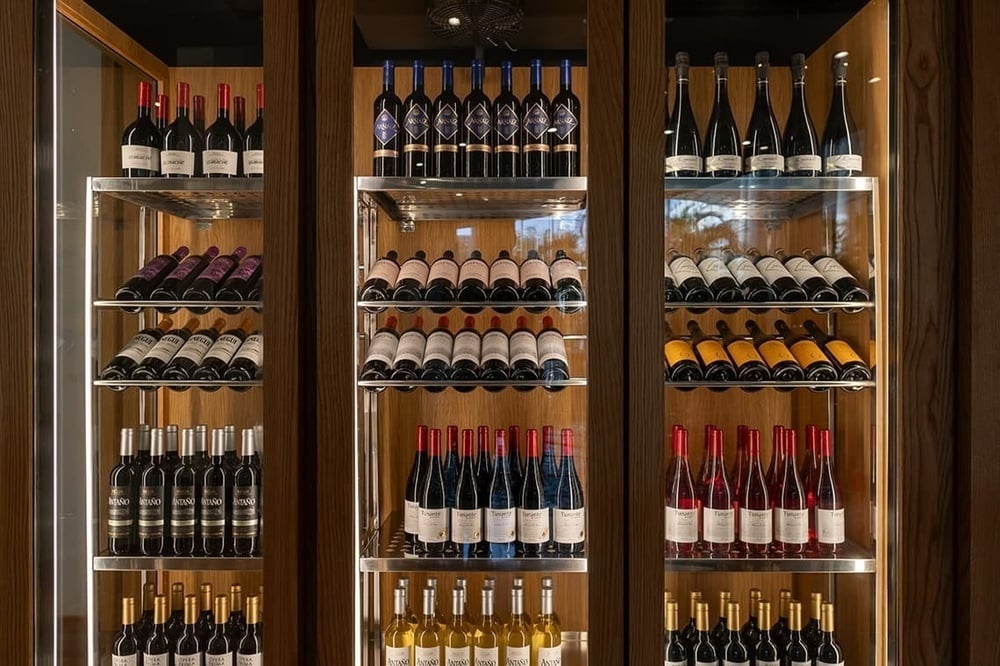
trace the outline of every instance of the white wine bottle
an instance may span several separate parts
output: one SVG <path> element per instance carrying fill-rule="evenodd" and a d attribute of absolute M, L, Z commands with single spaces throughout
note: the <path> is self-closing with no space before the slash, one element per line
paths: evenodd
<path fill-rule="evenodd" d="M 465 591 L 460 587 L 456 586 L 452 591 L 452 612 L 451 619 L 443 634 L 442 639 L 444 659 L 444 664 L 455 666 L 472 666 L 472 642 L 465 623 Z"/>
<path fill-rule="evenodd" d="M 560 626 L 554 617 L 553 602 L 554 590 L 550 587 L 541 589 L 541 611 L 539 621 L 535 624 L 531 638 L 531 664 L 538 666 L 562 666 L 562 643 Z"/>
<path fill-rule="evenodd" d="M 407 618 L 406 601 L 406 590 L 400 587 L 393 590 L 394 606 L 393 618 L 384 633 L 384 666 L 412 666 L 414 641 L 414 631 Z"/>
<path fill-rule="evenodd" d="M 494 610 L 494 600 L 495 590 L 484 586 L 482 590 L 481 621 L 475 629 L 473 644 L 474 666 L 501 666 L 500 655 L 500 649 L 502 630 L 502 626 Z"/>
<path fill-rule="evenodd" d="M 517 586 L 515 580 L 515 585 L 511 591 L 511 618 L 509 623 L 504 626 L 501 638 L 501 653 L 502 663 L 506 665 L 515 664 L 528 664 L 531 656 L 532 629 L 524 611 L 523 602 L 524 588 Z"/>
<path fill-rule="evenodd" d="M 414 666 L 442 666 L 442 655 L 441 640 L 438 623 L 435 617 L 436 600 L 435 589 L 426 587 L 423 591 L 423 611 L 420 623 L 415 631 L 414 640 Z"/>

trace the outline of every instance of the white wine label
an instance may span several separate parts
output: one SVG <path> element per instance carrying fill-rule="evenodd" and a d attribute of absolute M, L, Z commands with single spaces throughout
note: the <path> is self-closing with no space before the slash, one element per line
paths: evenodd
<path fill-rule="evenodd" d="M 538 657 L 537 666 L 561 666 L 562 649 L 561 644 L 554 647 L 539 647 L 537 654 Z"/>
<path fill-rule="evenodd" d="M 478 334 L 474 331 L 463 331 L 456 335 L 453 352 L 452 364 L 454 365 L 460 361 L 468 361 L 478 366 L 480 363 L 480 354 L 481 340 Z"/>
<path fill-rule="evenodd" d="M 475 666 L 499 666 L 499 648 L 495 647 L 484 647 L 476 646 L 474 650 L 474 662 Z"/>
<path fill-rule="evenodd" d="M 516 540 L 516 508 L 500 509 L 487 508 L 486 510 L 486 535 L 487 541 L 494 543 L 508 543 Z"/>
<path fill-rule="evenodd" d="M 789 666 L 812 666 L 812 661 L 801 661 L 789 660 Z"/>
<path fill-rule="evenodd" d="M 748 665 L 752 662 L 748 659 L 744 661 L 738 661 L 724 660 L 723 662 L 724 666 L 743 666 Z"/>
<path fill-rule="evenodd" d="M 159 171 L 160 167 L 160 150 L 154 147 L 131 145 L 121 145 L 122 169 L 141 169 L 155 171 Z"/>
<path fill-rule="evenodd" d="M 664 659 L 664 666 L 688 666 L 688 662 L 686 659 L 677 661 L 674 660 Z"/>
<path fill-rule="evenodd" d="M 745 257 L 735 257 L 728 263 L 727 267 L 741 286 L 748 280 L 755 278 L 763 279 L 763 277 L 752 261 Z"/>
<path fill-rule="evenodd" d="M 505 666 L 528 666 L 530 659 L 530 646 L 519 646 L 517 647 L 507 646 L 505 653 Z"/>
<path fill-rule="evenodd" d="M 459 274 L 459 283 L 463 284 L 470 280 L 478 281 L 483 284 L 487 284 L 489 280 L 490 269 L 486 263 L 480 260 L 473 259 L 469 259 L 462 264 Z"/>
<path fill-rule="evenodd" d="M 831 284 L 843 278 L 853 278 L 852 274 L 847 271 L 843 267 L 837 260 L 830 257 L 823 257 L 815 260 L 814 266 Z"/>
<path fill-rule="evenodd" d="M 547 330 L 540 333 L 537 339 L 538 357 L 538 361 L 539 365 L 551 360 L 560 360 L 568 364 L 568 359 L 563 335 L 559 331 L 553 330 Z"/>
<path fill-rule="evenodd" d="M 149 351 L 158 341 L 156 337 L 144 333 L 140 333 L 133 338 L 128 345 L 119 352 L 117 356 L 122 356 L 130 359 L 138 363 L 142 360 Z"/>
<path fill-rule="evenodd" d="M 665 530 L 666 540 L 678 543 L 696 543 L 698 536 L 698 509 L 679 509 L 667 506 L 665 514 Z"/>
<path fill-rule="evenodd" d="M 845 510 L 842 508 L 833 510 L 821 509 L 817 509 L 817 539 L 819 543 L 830 544 L 839 544 L 845 542 Z"/>
<path fill-rule="evenodd" d="M 246 150 L 243 153 L 244 175 L 264 175 L 264 150 Z"/>
<path fill-rule="evenodd" d="M 259 494 L 257 485 L 249 486 L 236 486 L 232 488 L 231 530 L 233 537 L 242 538 L 254 538 L 258 535 L 259 513 L 258 500 Z"/>
<path fill-rule="evenodd" d="M 174 486 L 171 499 L 170 526 L 170 536 L 174 538 L 195 538 L 196 506 L 195 488 L 191 486 Z"/>
<path fill-rule="evenodd" d="M 190 151 L 168 150 L 161 151 L 161 173 L 164 175 L 179 175 L 191 177 L 195 175 L 195 153 Z"/>
<path fill-rule="evenodd" d="M 779 155 L 756 155 L 748 157 L 745 161 L 745 170 L 751 173 L 763 170 L 776 170 L 780 172 L 784 171 L 785 167 L 785 160 L 783 156 Z"/>
<path fill-rule="evenodd" d="M 800 284 L 804 284 L 807 280 L 817 278 L 824 279 L 821 273 L 806 259 L 802 257 L 791 257 L 785 261 L 785 267 Z"/>
<path fill-rule="evenodd" d="M 452 541 L 459 544 L 472 544 L 479 543 L 483 539 L 482 528 L 482 509 L 459 509 L 455 508 L 450 510 L 451 516 L 451 533 Z"/>
<path fill-rule="evenodd" d="M 861 155 L 845 154 L 847 155 L 832 155 L 825 158 L 824 172 L 829 173 L 833 171 L 862 171 L 862 166 L 863 160 Z"/>
<path fill-rule="evenodd" d="M 124 656 L 114 655 L 113 654 L 111 662 L 112 666 L 138 666 L 138 655 L 133 654 Z"/>
<path fill-rule="evenodd" d="M 419 534 L 419 503 L 415 501 L 405 500 L 404 529 L 405 533 L 415 535 Z"/>
<path fill-rule="evenodd" d="M 447 365 L 451 363 L 453 343 L 453 339 L 449 331 L 435 331 L 428 336 L 424 353 L 423 361 L 424 365 L 433 360 L 437 360 L 442 362 Z"/>
<path fill-rule="evenodd" d="M 223 538 L 225 534 L 226 517 L 225 488 L 217 486 L 205 486 L 202 490 L 199 521 L 202 536 L 206 538 Z"/>
<path fill-rule="evenodd" d="M 785 278 L 793 278 L 789 272 L 780 261 L 773 257 L 762 257 L 756 262 L 756 267 L 771 285 L 780 279 Z"/>
<path fill-rule="evenodd" d="M 742 171 L 742 161 L 739 155 L 714 155 L 705 158 L 705 171 L 710 173 L 717 171 L 734 171 L 738 173 Z"/>
<path fill-rule="evenodd" d="M 565 509 L 553 508 L 553 540 L 560 544 L 574 544 L 583 542 L 585 538 L 586 510 L 582 507 L 577 509 Z"/>
<path fill-rule="evenodd" d="M 419 259 L 410 259 L 403 263 L 399 271 L 396 282 L 397 284 L 405 280 L 412 280 L 421 286 L 426 285 L 430 268 L 425 262 Z"/>
<path fill-rule="evenodd" d="M 230 334 L 224 334 L 217 339 L 205 357 L 206 360 L 213 358 L 221 360 L 227 364 L 229 363 L 244 341 L 236 335 Z"/>
<path fill-rule="evenodd" d="M 262 666 L 263 661 L 263 657 L 261 653 L 249 655 L 237 653 L 236 666 Z"/>
<path fill-rule="evenodd" d="M 414 650 L 414 666 L 442 666 L 441 661 L 441 648 L 436 646 L 434 647 L 423 647 L 417 646 Z"/>
<path fill-rule="evenodd" d="M 701 278 L 702 276 L 696 264 L 689 257 L 683 256 L 678 256 L 669 263 L 669 267 L 673 274 L 676 283 L 681 284 L 690 278 L 694 277 Z"/>
<path fill-rule="evenodd" d="M 156 654 L 156 655 L 145 653 L 143 655 L 143 666 L 169 666 L 170 662 L 170 654 Z"/>
<path fill-rule="evenodd" d="M 548 265 L 543 261 L 539 259 L 527 259 L 520 267 L 520 285 L 523 289 L 529 280 L 538 279 L 542 280 L 546 284 L 550 284 L 550 274 Z"/>
<path fill-rule="evenodd" d="M 712 543 L 730 543 L 734 541 L 735 537 L 734 512 L 733 509 L 714 509 L 706 507 L 703 510 L 703 527 L 704 541 Z"/>
<path fill-rule="evenodd" d="M 551 266 L 551 284 L 557 284 L 560 280 L 567 279 L 574 279 L 580 283 L 580 273 L 579 266 L 575 260 L 568 258 L 563 258 L 555 261 Z"/>
<path fill-rule="evenodd" d="M 162 337 L 147 354 L 145 358 L 156 359 L 166 363 L 170 361 L 186 341 L 183 337 L 175 334 L 167 334 Z"/>
<path fill-rule="evenodd" d="M 745 508 L 740 508 L 740 541 L 751 544 L 770 544 L 773 539 L 773 514 L 771 509 L 761 510 L 753 510 Z"/>
<path fill-rule="evenodd" d="M 548 509 L 533 510 L 529 509 L 517 509 L 517 525 L 518 541 L 529 544 L 542 544 L 549 541 L 550 516 Z"/>
<path fill-rule="evenodd" d="M 720 279 L 727 278 L 733 278 L 723 261 L 715 257 L 706 257 L 697 265 L 700 271 L 708 283 L 711 284 Z"/>
<path fill-rule="evenodd" d="M 181 349 L 175 355 L 174 360 L 187 359 L 193 361 L 196 365 L 200 364 L 214 342 L 210 336 L 197 334 L 190 337 Z"/>
<path fill-rule="evenodd" d="M 490 286 L 494 285 L 499 280 L 503 279 L 510 280 L 516 284 L 519 284 L 519 267 L 512 259 L 501 259 L 499 258 L 490 266 L 489 279 Z"/>
<path fill-rule="evenodd" d="M 394 286 L 397 278 L 400 272 L 400 266 L 393 260 L 384 258 L 376 261 L 369 273 L 366 281 L 375 280 L 384 280 L 390 287 Z"/>
<path fill-rule="evenodd" d="M 234 362 L 240 359 L 245 359 L 251 361 L 259 367 L 263 367 L 263 335 L 258 333 L 248 336 L 233 359 Z"/>
<path fill-rule="evenodd" d="M 510 360 L 509 340 L 505 332 L 497 330 L 495 331 L 489 331 L 482 337 L 482 363 L 493 360 L 500 361 L 505 364 L 508 364 Z"/>
<path fill-rule="evenodd" d="M 813 171 L 820 172 L 822 169 L 822 158 L 818 155 L 798 155 L 796 156 L 790 156 L 786 158 L 786 169 L 789 172 L 804 171 Z"/>
<path fill-rule="evenodd" d="M 680 171 L 694 171 L 700 173 L 703 167 L 703 161 L 700 156 L 692 155 L 675 155 L 665 157 L 664 162 L 664 173 L 668 176 Z"/>
<path fill-rule="evenodd" d="M 443 279 L 452 284 L 458 283 L 459 267 L 452 259 L 442 258 L 434 262 L 430 268 L 428 282 L 432 282 L 436 280 Z"/>
<path fill-rule="evenodd" d="M 776 508 L 776 539 L 781 542 L 793 544 L 803 544 L 808 542 L 808 509 L 788 509 Z"/>
<path fill-rule="evenodd" d="M 164 536 L 165 511 L 164 502 L 164 486 L 142 486 L 140 490 L 139 499 L 138 533 L 140 538 L 159 538 Z"/>
<path fill-rule="evenodd" d="M 232 652 L 224 654 L 205 654 L 205 666 L 232 666 L 233 662 L 233 654 Z"/>
<path fill-rule="evenodd" d="M 174 666 L 202 666 L 202 653 L 197 653 L 199 654 L 187 655 L 174 654 Z"/>
<path fill-rule="evenodd" d="M 565 140 L 579 126 L 579 120 L 567 104 L 557 104 L 555 110 L 553 120 L 553 125 L 556 129 L 555 135 L 558 140 Z"/>
<path fill-rule="evenodd" d="M 385 666 L 411 666 L 411 647 L 394 647 L 384 646 L 385 662 Z"/>
<path fill-rule="evenodd" d="M 444 662 L 443 666 L 471 666 L 471 647 L 455 647 L 445 646 L 444 651 Z"/>
<path fill-rule="evenodd" d="M 397 348 L 399 343 L 399 338 L 393 333 L 387 331 L 375 334 L 369 348 L 366 362 L 373 361 L 380 361 L 388 365 L 392 364 L 395 357 Z"/>
<path fill-rule="evenodd" d="M 410 361 L 419 366 L 421 365 L 425 348 L 426 339 L 421 331 L 416 330 L 412 330 L 404 333 L 400 338 L 397 349 L 394 363 L 397 364 L 402 361 Z"/>
<path fill-rule="evenodd" d="M 448 508 L 430 509 L 421 507 L 419 510 L 419 537 L 422 542 L 429 543 L 442 543 L 448 540 Z"/>
<path fill-rule="evenodd" d="M 109 538 L 128 538 L 132 527 L 132 513 L 129 492 L 130 488 L 123 486 L 111 486 L 109 490 L 108 505 L 108 517 L 107 522 Z"/>
<path fill-rule="evenodd" d="M 510 344 L 511 364 L 524 360 L 528 361 L 538 366 L 538 349 L 536 337 L 530 331 L 522 330 L 513 333 L 510 338 Z"/>
<path fill-rule="evenodd" d="M 755 662 L 756 666 L 780 666 L 780 661 L 774 660 L 776 661 L 765 661 L 758 659 Z"/>
<path fill-rule="evenodd" d="M 203 170 L 206 175 L 213 174 L 219 174 L 233 176 L 237 175 L 239 154 L 235 151 L 219 150 L 205 150 L 203 153 Z"/>
<path fill-rule="evenodd" d="M 816 666 L 845 666 L 845 661 L 835 662 L 831 662 L 822 660 L 817 657 Z"/>

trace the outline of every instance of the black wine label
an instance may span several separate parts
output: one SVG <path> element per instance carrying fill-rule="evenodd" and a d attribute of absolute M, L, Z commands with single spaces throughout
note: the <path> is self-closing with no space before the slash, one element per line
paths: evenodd
<path fill-rule="evenodd" d="M 200 512 L 200 521 L 203 538 L 223 538 L 225 534 L 225 517 L 226 513 L 225 498 L 225 488 L 218 486 L 205 486 L 202 493 Z"/>
<path fill-rule="evenodd" d="M 396 119 L 387 109 L 384 109 L 376 116 L 373 127 L 373 132 L 378 141 L 383 145 L 387 144 L 395 138 L 399 131 L 399 125 Z"/>
<path fill-rule="evenodd" d="M 453 102 L 452 104 L 443 105 L 436 115 L 434 122 L 434 128 L 436 133 L 440 140 L 451 141 L 455 136 L 459 128 L 459 117 L 457 111 L 456 106 Z"/>
<path fill-rule="evenodd" d="M 404 119 L 404 128 L 412 143 L 416 143 L 425 136 L 430 127 L 430 120 L 426 111 L 420 105 L 413 105 L 407 112 Z"/>
<path fill-rule="evenodd" d="M 164 537 L 164 486 L 144 486 L 140 488 L 138 529 L 140 538 L 148 538 L 152 539 Z"/>
<path fill-rule="evenodd" d="M 108 504 L 108 517 L 107 521 L 109 538 L 129 538 L 132 525 L 132 511 L 131 500 L 128 486 L 112 486 L 109 491 Z"/>
<path fill-rule="evenodd" d="M 578 127 L 579 122 L 576 116 L 568 106 L 564 104 L 559 104 L 556 109 L 554 116 L 553 125 L 556 129 L 556 138 L 560 140 L 565 140 Z"/>
<path fill-rule="evenodd" d="M 471 137 L 481 140 L 485 139 L 488 135 L 491 129 L 491 115 L 484 102 L 480 102 L 469 110 L 465 123 L 466 128 L 469 130 Z"/>
<path fill-rule="evenodd" d="M 259 511 L 258 510 L 258 485 L 250 486 L 237 486 L 233 488 L 232 513 L 232 533 L 235 538 L 251 538 L 257 536 Z"/>
<path fill-rule="evenodd" d="M 196 508 L 195 488 L 191 486 L 175 486 L 172 493 L 171 506 L 170 532 L 172 537 L 176 539 L 185 538 L 195 538 Z"/>
<path fill-rule="evenodd" d="M 515 139 L 519 129 L 519 120 L 513 104 L 504 104 L 498 109 L 496 119 L 496 128 L 498 137 L 506 141 L 511 141 Z"/>

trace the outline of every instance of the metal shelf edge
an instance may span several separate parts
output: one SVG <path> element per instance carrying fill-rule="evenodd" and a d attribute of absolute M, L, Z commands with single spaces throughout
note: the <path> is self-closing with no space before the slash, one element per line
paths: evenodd
<path fill-rule="evenodd" d="M 185 571 L 263 571 L 263 557 L 215 557 L 129 556 L 100 555 L 93 558 L 94 571 L 168 571 L 172 570 Z"/>
<path fill-rule="evenodd" d="M 822 390 L 839 388 L 850 389 L 876 388 L 876 380 L 855 382 L 849 381 L 813 382 L 802 381 L 790 382 L 771 381 L 761 382 L 725 382 L 695 381 L 677 382 L 665 381 L 666 387 L 679 389 L 692 388 L 720 388 L 727 389 L 760 388 L 813 389 Z"/>
<path fill-rule="evenodd" d="M 263 301 L 155 301 L 147 300 L 123 301 L 112 299 L 98 299 L 93 301 L 93 307 L 100 309 L 119 309 L 124 310 L 130 308 L 172 308 L 179 309 L 206 308 L 210 309 L 233 308 L 239 308 L 243 309 L 263 307 Z"/>

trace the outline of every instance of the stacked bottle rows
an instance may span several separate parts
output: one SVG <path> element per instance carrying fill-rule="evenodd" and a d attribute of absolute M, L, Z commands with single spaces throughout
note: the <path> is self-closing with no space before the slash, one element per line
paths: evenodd
<path fill-rule="evenodd" d="M 180 81 L 177 86 L 177 116 L 169 125 L 169 97 L 157 94 L 155 120 L 152 113 L 152 85 L 142 80 L 138 85 L 138 118 L 124 130 L 121 143 L 122 176 L 132 178 L 155 177 L 235 177 L 239 176 L 262 177 L 264 172 L 264 142 L 263 129 L 264 88 L 262 82 L 256 85 L 257 118 L 250 128 L 246 127 L 246 99 L 238 96 L 232 99 L 229 84 L 221 83 L 217 86 L 217 119 L 205 130 L 205 97 L 198 95 L 191 97 L 190 84 Z M 231 101 L 235 107 L 231 118 Z"/>
<path fill-rule="evenodd" d="M 447 617 L 440 611 L 436 579 L 429 578 L 421 596 L 422 603 L 420 616 L 414 614 L 409 605 L 409 580 L 404 578 L 393 591 L 393 617 L 384 630 L 384 663 L 389 666 L 419 665 L 434 666 L 456 665 L 497 666 L 559 666 L 562 662 L 562 634 L 559 619 L 554 609 L 554 592 L 551 578 L 542 578 L 541 601 L 538 614 L 533 618 L 525 610 L 523 580 L 515 577 L 511 592 L 511 618 L 504 623 L 495 611 L 496 591 L 494 578 L 486 578 L 481 593 L 480 618 L 469 607 L 466 579 L 458 578 L 451 592 L 451 614 Z"/>
<path fill-rule="evenodd" d="M 664 267 L 664 297 L 667 304 L 679 303 L 802 302 L 866 302 L 870 300 L 869 292 L 834 258 L 826 255 L 818 255 L 807 249 L 800 255 L 788 255 L 779 248 L 772 257 L 763 255 L 755 248 L 748 249 L 744 255 L 738 255 L 726 248 L 720 257 L 699 247 L 694 259 L 670 247 Z M 688 305 L 690 312 L 705 311 Z M 855 313 L 861 309 L 851 307 L 844 310 Z M 781 308 L 786 312 L 794 312 L 798 308 Z M 822 307 L 816 306 L 817 313 L 824 311 Z M 750 307 L 752 311 L 764 311 Z"/>
<path fill-rule="evenodd" d="M 824 332 L 810 319 L 804 325 L 808 335 L 794 330 L 784 321 L 778 320 L 774 325 L 781 338 L 766 334 L 752 319 L 745 323 L 750 339 L 735 334 L 722 319 L 716 323 L 720 338 L 707 336 L 693 319 L 686 324 L 691 337 L 687 339 L 676 336 L 668 323 L 663 322 L 667 339 L 664 349 L 666 381 L 683 387 L 684 382 L 700 381 L 753 383 L 767 381 L 787 382 L 806 381 L 817 383 L 839 381 L 861 382 L 872 380 L 871 369 L 848 343 Z M 743 387 L 751 391 L 755 387 Z M 856 386 L 846 390 L 858 390 Z"/>
<path fill-rule="evenodd" d="M 803 624 L 802 603 L 791 598 L 791 590 L 779 590 L 778 619 L 772 624 L 772 602 L 763 599 L 760 589 L 754 588 L 749 591 L 748 618 L 741 624 L 741 603 L 732 600 L 730 591 L 721 591 L 719 617 L 715 626 L 710 626 L 709 603 L 702 601 L 702 592 L 690 592 L 691 614 L 689 623 L 682 629 L 679 624 L 678 603 L 670 592 L 665 592 L 664 666 L 714 665 L 723 666 L 743 664 L 761 666 L 805 665 L 812 666 L 841 666 L 844 662 L 843 652 L 835 638 L 833 603 L 824 602 L 820 592 L 811 593 L 811 616 L 808 623 Z"/>
<path fill-rule="evenodd" d="M 437 314 L 452 310 L 451 302 L 476 303 L 491 303 L 494 310 L 501 313 L 511 313 L 514 307 L 496 304 L 515 302 L 558 302 L 557 308 L 563 313 L 574 313 L 580 311 L 580 305 L 571 303 L 585 300 L 579 265 L 563 250 L 558 250 L 551 265 L 545 262 L 536 250 L 531 250 L 520 265 L 513 260 L 506 249 L 490 264 L 485 263 L 479 250 L 474 250 L 461 266 L 455 261 L 453 252 L 449 250 L 431 264 L 427 264 L 425 251 L 418 250 L 413 257 L 399 265 L 396 251 L 391 251 L 373 265 L 360 291 L 359 300 L 363 302 L 386 301 L 429 301 L 442 304 L 430 309 Z M 464 313 L 476 314 L 482 311 L 482 307 L 467 305 L 461 308 Z M 527 311 L 535 314 L 544 312 L 548 306 L 528 306 Z M 376 313 L 386 309 L 378 305 L 366 305 L 366 311 Z M 399 311 L 411 313 L 417 311 L 417 307 L 401 306 Z"/>
<path fill-rule="evenodd" d="M 476 329 L 474 317 L 466 317 L 464 328 L 452 334 L 447 317 L 440 317 L 437 328 L 428 334 L 422 330 L 423 318 L 416 317 L 414 327 L 399 335 L 396 330 L 397 318 L 391 315 L 372 338 L 360 376 L 363 381 L 403 381 L 424 380 L 440 383 L 426 388 L 433 392 L 444 391 L 450 381 L 527 382 L 542 380 L 546 382 L 559 382 L 570 378 L 568 359 L 563 333 L 555 328 L 550 317 L 544 317 L 542 330 L 536 333 L 527 327 L 525 316 L 518 317 L 516 329 L 509 333 L 502 328 L 500 318 L 493 316 L 490 328 L 481 335 Z M 515 390 L 529 391 L 537 386 L 514 384 Z M 550 391 L 559 391 L 563 386 L 547 384 L 543 387 Z M 472 391 L 473 385 L 454 386 L 457 391 Z M 500 391 L 505 385 L 487 385 L 487 390 Z M 412 391 L 414 386 L 399 386 L 400 391 Z M 381 386 L 368 389 L 376 392 Z"/>
<path fill-rule="evenodd" d="M 586 519 L 583 492 L 574 461 L 573 431 L 568 429 L 561 430 L 561 457 L 557 462 L 553 427 L 543 426 L 541 447 L 536 429 L 526 431 L 527 457 L 523 466 L 519 449 L 521 427 L 511 426 L 508 431 L 495 429 L 492 461 L 489 448 L 490 428 L 484 425 L 478 427 L 478 452 L 474 447 L 474 431 L 470 429 L 461 430 L 461 458 L 459 454 L 459 427 L 447 426 L 447 448 L 442 462 L 441 431 L 420 426 L 417 433 L 416 452 L 406 484 L 404 526 L 407 553 L 417 556 L 433 557 L 490 558 L 576 556 L 584 552 Z"/>
<path fill-rule="evenodd" d="M 716 90 L 712 114 L 702 142 L 690 102 L 688 83 L 690 61 L 688 53 L 680 52 L 675 55 L 676 84 L 673 111 L 667 120 L 664 172 L 667 177 L 689 177 L 703 175 L 718 177 L 735 177 L 744 173 L 749 176 L 770 177 L 785 175 L 796 176 L 861 176 L 863 160 L 859 137 L 849 109 L 846 94 L 847 52 L 834 55 L 832 65 L 834 84 L 832 103 L 821 143 L 817 139 L 817 134 L 806 104 L 805 89 L 806 57 L 802 53 L 792 55 L 792 103 L 783 141 L 781 131 L 771 105 L 769 86 L 769 53 L 756 53 L 756 97 L 745 139 L 741 140 L 729 101 L 728 88 L 728 56 L 724 51 L 714 55 Z"/>
<path fill-rule="evenodd" d="M 239 246 L 230 254 L 220 255 L 218 246 L 211 246 L 202 254 L 190 255 L 189 247 L 181 246 L 171 254 L 162 254 L 154 257 L 115 292 L 116 301 L 231 301 L 235 302 L 260 301 L 263 293 L 263 259 L 261 255 L 246 256 L 247 248 Z M 162 313 L 174 313 L 178 308 L 166 305 L 155 308 Z M 225 313 L 236 314 L 244 308 L 237 306 L 221 308 Z M 207 313 L 210 308 L 190 307 L 191 311 L 201 314 Z M 125 311 L 138 312 L 138 308 L 126 307 Z"/>
<path fill-rule="evenodd" d="M 453 64 L 445 59 L 442 64 L 442 91 L 432 103 L 424 92 L 424 67 L 420 60 L 413 62 L 413 91 L 402 103 L 395 93 L 395 72 L 393 61 L 385 61 L 383 68 L 383 90 L 374 103 L 373 138 L 373 172 L 375 176 L 440 177 L 511 177 L 578 176 L 580 171 L 581 103 L 571 90 L 571 65 L 569 60 L 560 61 L 560 91 L 551 102 L 542 90 L 542 65 L 540 60 L 533 60 L 530 67 L 531 89 L 522 101 L 512 93 L 513 67 L 507 60 L 501 64 L 501 93 L 492 102 L 483 91 L 484 67 L 482 60 L 473 60 L 471 66 L 471 91 L 461 102 L 455 94 Z"/>
<path fill-rule="evenodd" d="M 806 456 L 800 469 L 796 463 L 796 430 L 777 425 L 773 429 L 774 447 L 769 467 L 765 475 L 760 458 L 760 431 L 739 425 L 737 436 L 737 461 L 731 470 L 725 468 L 723 431 L 708 424 L 705 429 L 706 451 L 697 477 L 692 476 L 688 455 L 688 430 L 675 424 L 672 434 L 673 458 L 668 468 L 665 487 L 666 552 L 673 556 L 696 556 L 700 553 L 758 557 L 780 557 L 810 554 L 835 555 L 845 544 L 845 516 L 843 500 L 834 473 L 830 431 L 809 424 L 806 429 Z"/>
<path fill-rule="evenodd" d="M 122 598 L 122 627 L 112 643 L 112 666 L 260 666 L 263 656 L 263 585 L 258 593 L 247 598 L 245 615 L 242 584 L 231 584 L 229 596 L 222 594 L 213 597 L 213 584 L 206 582 L 200 585 L 201 605 L 194 594 L 184 595 L 184 583 L 176 582 L 171 585 L 171 611 L 168 615 L 166 596 L 155 594 L 155 585 L 149 582 L 143 586 L 142 614 L 137 619 L 135 598 L 130 596 Z"/>
<path fill-rule="evenodd" d="M 138 430 L 138 446 L 134 428 L 123 428 L 121 434 L 120 461 L 110 473 L 107 514 L 108 551 L 111 555 L 182 556 L 252 556 L 260 554 L 262 538 L 262 461 L 257 428 L 245 428 L 242 432 L 242 459 L 236 456 L 236 427 L 229 425 L 212 431 L 211 452 L 207 450 L 208 427 L 204 425 L 180 430 L 180 447 L 178 451 L 178 425 L 169 425 L 164 429 L 141 425 Z"/>
<path fill-rule="evenodd" d="M 199 318 L 191 318 L 183 328 L 173 328 L 173 320 L 166 316 L 156 327 L 142 330 L 125 345 L 101 371 L 99 375 L 102 380 L 119 381 L 137 380 L 204 381 L 224 381 L 240 382 L 261 379 L 263 375 L 263 333 L 253 329 L 251 317 L 244 318 L 240 325 L 223 332 L 225 320 L 218 317 L 211 327 L 199 329 Z M 218 390 L 213 386 L 205 386 L 203 390 Z M 177 386 L 175 390 L 187 390 L 185 386 Z M 247 390 L 246 385 L 233 390 Z M 112 387 L 123 391 L 125 387 Z M 156 386 L 145 388 L 155 390 Z"/>

